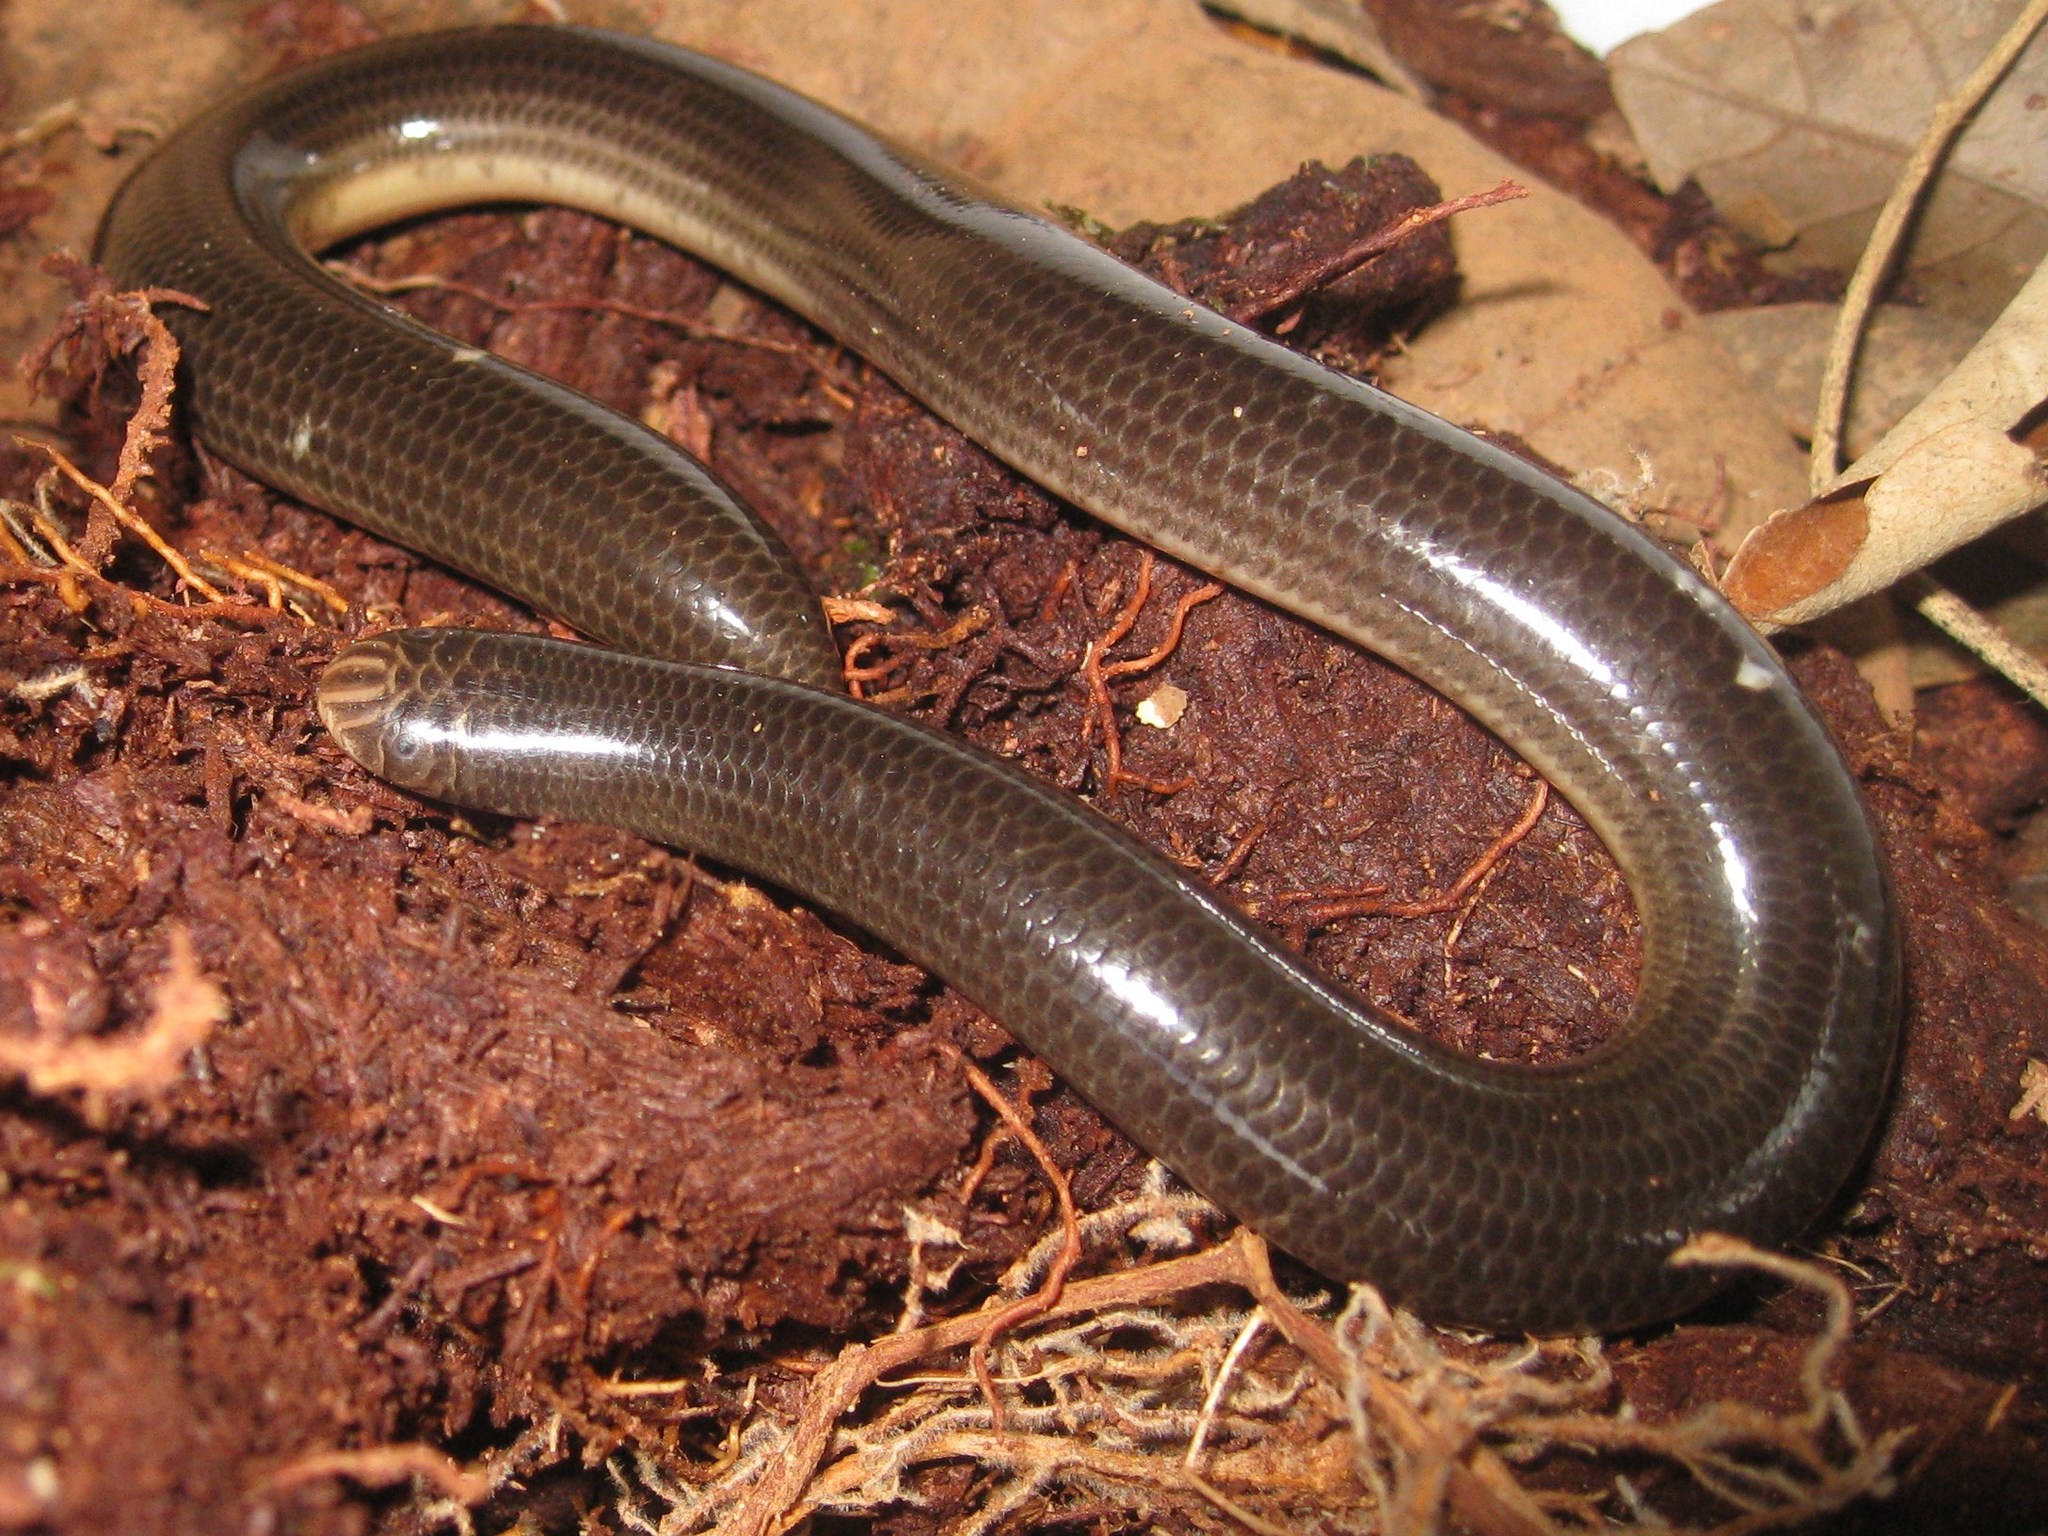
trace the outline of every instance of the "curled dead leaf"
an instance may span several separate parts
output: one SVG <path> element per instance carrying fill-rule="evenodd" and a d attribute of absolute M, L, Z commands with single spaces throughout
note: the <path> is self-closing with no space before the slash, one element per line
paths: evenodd
<path fill-rule="evenodd" d="M 2038 271 L 1957 368 L 1876 445 L 1808 504 L 1777 515 L 1745 541 L 1728 569 L 1723 588 L 1745 614 L 1770 627 L 1805 623 L 1883 588 L 2002 524 L 2048 502 L 2048 472 L 2035 431 L 2048 396 L 2048 268 Z"/>

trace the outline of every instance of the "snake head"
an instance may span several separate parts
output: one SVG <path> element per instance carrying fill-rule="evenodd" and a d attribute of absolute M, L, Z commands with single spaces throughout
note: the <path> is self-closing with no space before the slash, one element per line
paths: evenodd
<path fill-rule="evenodd" d="M 369 772 L 401 788 L 437 798 L 449 798 L 456 785 L 451 745 L 463 727 L 437 699 L 436 690 L 424 686 L 423 638 L 430 633 L 401 631 L 350 644 L 327 665 L 316 686 L 315 705 L 324 724 L 345 752 Z"/>

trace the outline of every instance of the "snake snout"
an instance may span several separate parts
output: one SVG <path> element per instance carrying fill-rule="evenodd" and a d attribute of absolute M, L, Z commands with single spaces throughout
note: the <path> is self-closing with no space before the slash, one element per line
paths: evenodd
<path fill-rule="evenodd" d="M 391 743 L 393 721 L 407 691 L 405 680 L 409 671 L 400 647 L 386 640 L 375 639 L 356 642 L 339 653 L 324 670 L 315 688 L 315 704 L 321 719 L 340 746 L 354 760 L 379 777 L 393 777 L 386 747 Z"/>

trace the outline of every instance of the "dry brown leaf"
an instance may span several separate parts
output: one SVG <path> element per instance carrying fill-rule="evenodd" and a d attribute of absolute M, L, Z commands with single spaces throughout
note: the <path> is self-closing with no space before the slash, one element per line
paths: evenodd
<path fill-rule="evenodd" d="M 1851 268 L 1905 159 L 1937 103 L 1949 96 L 2021 10 L 2020 0 L 1724 0 L 1684 22 L 1619 46 L 1609 59 L 1614 89 L 1660 184 L 1670 190 L 1695 177 L 1725 215 L 1796 264 Z M 2048 246 L 2048 163 L 2037 102 L 2048 89 L 2048 39 L 2037 38 L 1959 139 L 1915 233 L 1906 264 L 1931 304 L 1984 325 L 2002 311 Z"/>
<path fill-rule="evenodd" d="M 1845 447 L 1851 459 L 1867 451 L 1961 362 L 1981 333 L 1981 327 L 1931 310 L 1884 304 L 1875 310 L 1860 353 L 1851 393 Z M 1765 391 L 1789 434 L 1804 440 L 1810 438 L 1825 360 L 1839 309 L 1826 303 L 1792 303 L 1724 311 L 1703 316 L 1701 321 L 1728 349 L 1743 373 Z"/>
<path fill-rule="evenodd" d="M 1379 36 L 1411 72 L 1431 87 L 1492 108 L 1583 122 L 1613 109 L 1606 67 L 1562 29 L 1550 7 L 1515 0 L 1448 3 L 1444 0 L 1352 0 L 1369 15 Z"/>
<path fill-rule="evenodd" d="M 1302 41 L 1361 67 L 1383 83 L 1417 99 L 1426 99 L 1428 92 L 1388 49 L 1371 17 L 1356 0 L 1213 0 L 1210 9 L 1258 28 Z"/>
<path fill-rule="evenodd" d="M 1190 0 L 862 0 L 823 8 L 793 0 L 693 0 L 689 5 L 612 0 L 573 8 L 576 20 L 635 28 L 694 44 L 769 72 L 984 176 L 1026 203 L 1066 202 L 1115 223 L 1222 211 L 1292 173 L 1300 162 L 1388 150 L 1412 154 L 1452 196 L 1496 186 L 1513 168 L 1419 104 L 1347 72 L 1247 43 L 1222 30 Z M 1388 365 L 1387 382 L 1399 393 L 1450 419 L 1516 435 L 1600 491 L 1742 532 L 1804 494 L 1799 459 L 1773 415 L 1651 264 L 1613 226 L 1554 190 L 1534 187 L 1530 199 L 1463 218 L 1456 229 L 1465 298 Z M 198 98 L 234 87 L 252 68 L 238 21 L 159 0 L 16 0 L 6 24 L 16 32 L 74 28 L 132 40 L 122 54 L 137 74 L 199 79 Z M 516 0 L 371 4 L 374 19 L 392 31 L 531 16 Z M 69 207 L 86 189 L 67 184 L 65 206 L 81 240 L 97 211 Z M 133 149 L 97 164 L 108 185 L 133 160 Z M 165 99 L 155 81 L 136 98 Z"/>
<path fill-rule="evenodd" d="M 798 0 L 646 0 L 641 22 L 656 33 L 746 62 L 960 163 L 1024 203 L 1076 205 L 1112 224 L 1220 211 L 1243 201 L 1315 157 L 1336 165 L 1361 152 L 1409 153 L 1453 196 L 1495 186 L 1515 168 L 1421 105 L 1351 74 L 1234 41 L 1188 0 L 866 0 L 821 11 Z M 1736 536 L 1804 494 L 1803 468 L 1775 418 L 1654 267 L 1609 222 L 1540 184 L 1528 199 L 1461 219 L 1453 232 L 1464 277 L 1461 304 L 1426 327 L 1384 370 L 1390 389 L 1449 419 L 1516 435 L 1599 491 L 1721 524 Z"/>
<path fill-rule="evenodd" d="M 0 100 L 6 104 L 0 132 L 30 121 L 63 101 L 76 104 L 67 128 L 33 146 L 54 201 L 21 235 L 0 243 L 0 419 L 33 420 L 35 408 L 13 365 L 48 329 L 71 296 L 62 278 L 41 271 L 42 258 L 59 249 L 88 252 L 100 212 L 151 133 L 168 128 L 247 72 L 248 41 L 229 15 L 209 23 L 185 9 L 151 6 L 140 13 L 132 0 L 74 0 L 73 4 L 0 4 Z M 117 135 L 125 153 L 107 154 L 92 140 Z"/>
<path fill-rule="evenodd" d="M 1777 625 L 1804 623 L 1878 590 L 2048 500 L 2048 477 L 2035 420 L 2048 397 L 2048 267 L 2042 268 L 1955 370 L 1890 432 L 1812 502 L 1782 514 L 1751 536 L 1731 564 L 1723 586 L 1751 618 Z"/>

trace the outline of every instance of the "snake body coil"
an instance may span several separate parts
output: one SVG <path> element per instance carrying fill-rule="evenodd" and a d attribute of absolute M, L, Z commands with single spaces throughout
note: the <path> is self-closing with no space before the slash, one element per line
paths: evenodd
<path fill-rule="evenodd" d="M 215 108 L 170 139 L 123 188 L 103 228 L 99 256 L 121 283 L 184 289 L 211 308 L 172 318 L 187 352 L 191 420 L 211 448 L 270 482 L 449 562 L 648 660 L 515 637 L 420 631 L 352 646 L 321 682 L 321 709 L 348 751 L 399 783 L 470 805 L 609 821 L 743 865 L 846 913 L 988 1006 L 1139 1141 L 1277 1243 L 1337 1277 L 1370 1279 L 1441 1319 L 1508 1329 L 1618 1328 L 1682 1310 L 1715 1283 L 1665 1262 L 1687 1235 L 1709 1228 L 1779 1242 L 1812 1220 L 1853 1167 L 1881 1104 L 1894 1050 L 1896 963 L 1888 898 L 1863 808 L 1836 750 L 1772 652 L 1700 578 L 1584 496 L 1419 410 L 1292 355 L 802 98 L 736 68 L 659 44 L 579 30 L 511 28 L 408 38 L 334 58 Z M 1569 794 L 1623 864 L 1646 927 L 1636 1013 L 1608 1047 L 1560 1067 L 1525 1070 L 1450 1056 L 1319 982 L 1183 875 L 1063 797 L 962 745 L 827 693 L 837 667 L 814 602 L 754 518 L 664 440 L 572 393 L 398 318 L 327 276 L 305 252 L 396 217 L 483 199 L 561 202 L 616 217 L 703 255 L 826 327 L 1030 478 L 1133 534 L 1402 663 L 1488 724 Z"/>

